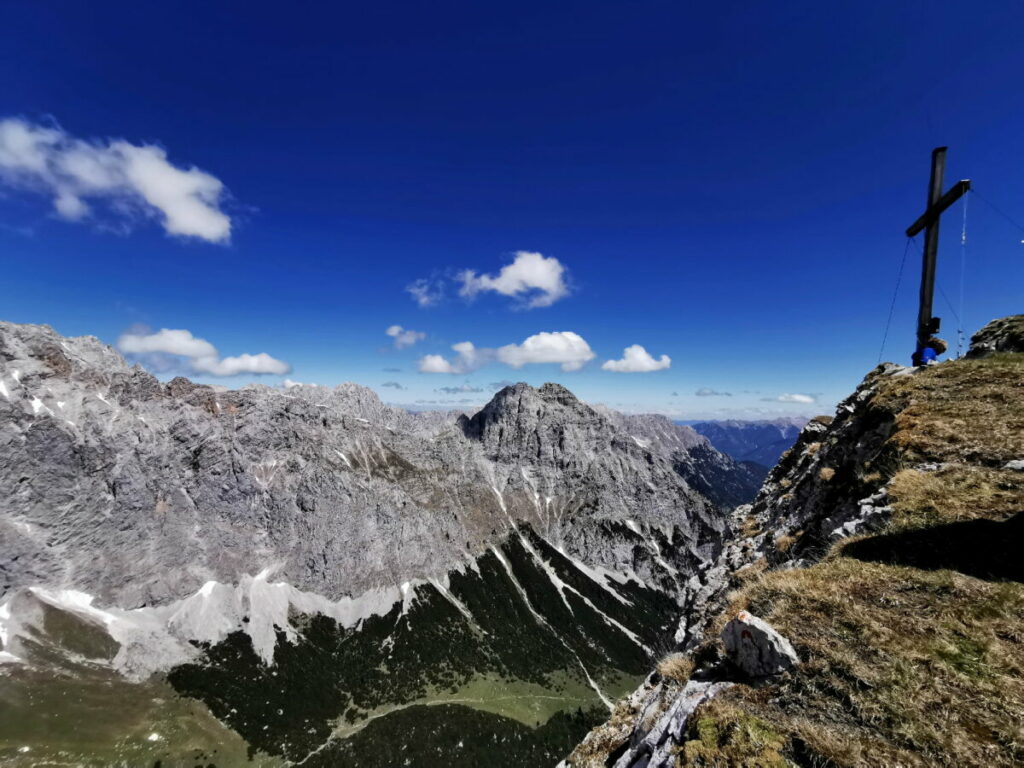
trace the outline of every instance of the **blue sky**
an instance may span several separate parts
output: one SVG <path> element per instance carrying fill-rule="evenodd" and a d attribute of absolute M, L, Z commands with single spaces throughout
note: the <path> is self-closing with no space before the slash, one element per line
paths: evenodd
<path fill-rule="evenodd" d="M 1023 6 L 1016 2 L 777 3 L 430 3 L 324 4 L 11 2 L 0 25 L 0 120 L 7 118 L 7 156 L 0 142 L 0 320 L 49 324 L 66 335 L 92 334 L 133 351 L 164 378 L 179 372 L 215 384 L 354 381 L 374 387 L 387 401 L 415 406 L 482 404 L 502 381 L 559 381 L 587 400 L 685 418 L 769 416 L 826 412 L 876 363 L 908 227 L 923 207 L 930 149 L 950 145 L 947 183 L 971 176 L 980 195 L 969 198 L 963 322 L 969 333 L 993 317 L 1022 311 L 1024 235 L 987 203 L 1024 222 Z M 884 358 L 907 362 L 912 350 L 919 254 L 910 251 Z M 940 252 L 939 284 L 959 312 L 962 208 L 947 213 Z M 651 357 L 635 354 L 645 372 L 607 370 L 635 344 Z M 421 279 L 443 296 L 421 308 L 407 289 Z M 945 336 L 955 340 L 956 319 L 940 294 Z M 188 331 L 189 337 L 152 336 L 163 329 Z M 460 356 L 451 346 L 469 341 L 474 352 Z"/>

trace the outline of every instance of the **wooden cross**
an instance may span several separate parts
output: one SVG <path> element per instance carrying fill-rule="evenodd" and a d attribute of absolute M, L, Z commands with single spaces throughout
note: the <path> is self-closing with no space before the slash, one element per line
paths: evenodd
<path fill-rule="evenodd" d="M 915 351 L 912 358 L 914 365 L 922 365 L 922 354 L 932 335 L 938 332 L 941 318 L 932 316 L 940 215 L 970 189 L 971 180 L 961 180 L 942 195 L 943 177 L 947 147 L 938 147 L 932 151 L 931 170 L 926 211 L 905 231 L 908 237 L 914 236 L 924 229 L 925 237 Z"/>

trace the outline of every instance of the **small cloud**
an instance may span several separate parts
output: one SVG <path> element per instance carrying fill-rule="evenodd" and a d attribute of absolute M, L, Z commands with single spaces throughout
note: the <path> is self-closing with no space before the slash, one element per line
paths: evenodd
<path fill-rule="evenodd" d="M 124 353 L 148 362 L 151 358 L 161 362 L 169 355 L 184 359 L 194 372 L 218 376 L 233 376 L 243 373 L 280 375 L 290 373 L 292 369 L 290 365 L 265 353 L 249 354 L 221 358 L 217 349 L 208 341 L 194 336 L 190 331 L 182 329 L 173 330 L 164 328 L 155 333 L 137 333 L 127 332 L 118 339 L 117 346 Z"/>
<path fill-rule="evenodd" d="M 302 386 L 303 383 L 286 378 L 282 381 L 281 385 L 283 388 L 288 389 L 295 387 Z"/>
<path fill-rule="evenodd" d="M 136 145 L 121 139 L 79 139 L 56 127 L 36 124 L 20 118 L 0 119 L 0 181 L 14 188 L 46 194 L 52 197 L 55 213 L 64 220 L 77 222 L 89 219 L 94 213 L 89 201 L 103 201 L 108 212 L 131 222 L 140 217 L 157 217 L 168 234 L 220 243 L 229 242 L 232 222 L 220 207 L 223 185 L 219 179 L 195 167 L 181 168 L 168 161 L 166 149 L 150 144 Z"/>
<path fill-rule="evenodd" d="M 673 391 L 670 396 L 673 397 L 679 397 L 678 392 L 674 391 Z"/>
<path fill-rule="evenodd" d="M 379 385 L 383 388 L 391 388 L 397 390 L 405 390 L 406 388 L 398 382 L 392 381 L 388 381 Z"/>
<path fill-rule="evenodd" d="M 435 279 L 421 278 L 408 285 L 405 290 L 412 295 L 418 306 L 422 308 L 428 308 L 436 305 L 443 299 L 444 293 L 444 286 L 441 280 Z"/>
<path fill-rule="evenodd" d="M 499 348 L 496 352 L 498 360 L 515 368 L 519 368 L 526 364 L 547 363 L 560 364 L 563 371 L 569 372 L 578 370 L 595 356 L 588 343 L 575 332 L 561 331 L 559 332 L 543 332 L 530 336 L 519 345 L 511 344 Z"/>
<path fill-rule="evenodd" d="M 477 349 L 470 341 L 456 343 L 452 348 L 457 354 L 451 362 L 440 355 L 433 354 L 427 355 L 420 359 L 418 368 L 421 373 L 466 374 L 483 365 L 490 357 L 490 351 Z"/>
<path fill-rule="evenodd" d="M 731 397 L 733 393 L 720 391 L 705 387 L 702 387 L 695 392 L 695 395 L 699 397 L 716 397 L 718 396 Z"/>
<path fill-rule="evenodd" d="M 615 372 L 650 372 L 667 369 L 671 366 L 671 358 L 667 355 L 661 355 L 660 359 L 656 360 L 648 353 L 644 347 L 639 344 L 635 344 L 625 348 L 623 358 L 619 360 L 609 360 L 602 365 L 602 369 Z"/>
<path fill-rule="evenodd" d="M 456 386 L 446 386 L 435 389 L 434 391 L 451 395 L 469 393 L 480 393 L 484 391 L 483 389 L 467 384 Z"/>
<path fill-rule="evenodd" d="M 549 306 L 569 294 L 565 279 L 565 268 L 555 257 L 545 257 L 538 252 L 516 251 L 514 261 L 502 268 L 497 275 L 478 274 L 473 270 L 465 270 L 457 277 L 462 284 L 460 296 L 471 298 L 483 292 L 492 291 L 505 296 L 521 298 L 523 308 L 533 308 Z"/>
<path fill-rule="evenodd" d="M 392 325 L 386 329 L 385 333 L 394 339 L 394 346 L 398 349 L 402 349 L 413 346 L 418 342 L 426 338 L 426 333 L 403 328 L 401 325 Z"/>
<path fill-rule="evenodd" d="M 402 373 L 404 369 L 395 367 L 386 367 L 381 370 L 387 373 Z"/>
<path fill-rule="evenodd" d="M 765 397 L 761 400 L 767 402 L 797 403 L 802 404 L 812 404 L 817 402 L 817 397 L 811 394 L 799 393 L 785 393 L 775 397 Z"/>

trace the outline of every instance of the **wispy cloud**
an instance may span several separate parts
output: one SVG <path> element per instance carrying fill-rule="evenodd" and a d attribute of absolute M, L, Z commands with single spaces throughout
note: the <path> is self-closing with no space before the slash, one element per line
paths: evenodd
<path fill-rule="evenodd" d="M 157 217 L 168 234 L 225 244 L 230 238 L 232 220 L 220 208 L 223 186 L 219 179 L 195 167 L 181 168 L 168 161 L 166 149 L 150 144 L 136 145 L 122 139 L 79 139 L 56 127 L 38 124 L 19 118 L 0 119 L 0 182 L 15 188 L 51 195 L 55 214 L 67 221 L 89 220 L 94 212 L 91 204 L 104 201 L 108 212 L 124 225 L 141 216 Z"/>
<path fill-rule="evenodd" d="M 444 282 L 439 278 L 422 278 L 414 281 L 410 284 L 405 289 L 413 298 L 417 305 L 423 308 L 428 308 L 436 305 L 441 302 L 444 296 Z"/>
<path fill-rule="evenodd" d="M 127 332 L 119 338 L 117 344 L 119 350 L 144 362 L 151 356 L 172 356 L 183 359 L 194 372 L 218 376 L 232 376 L 244 373 L 280 375 L 290 373 L 292 369 L 290 365 L 265 353 L 252 354 L 246 353 L 237 356 L 221 357 L 216 347 L 206 340 L 195 336 L 187 329 L 164 329 L 153 333 Z"/>
<path fill-rule="evenodd" d="M 731 397 L 732 393 L 723 391 L 719 391 L 706 387 L 702 387 L 695 392 L 695 395 L 699 397 L 718 397 L 722 396 L 727 397 Z"/>
<path fill-rule="evenodd" d="M 481 393 L 485 390 L 468 384 L 465 384 L 457 386 L 446 386 L 435 389 L 436 392 L 452 395 L 458 394 L 477 393 Z"/>
<path fill-rule="evenodd" d="M 394 348 L 401 349 L 413 346 L 418 342 L 426 338 L 426 333 L 409 329 L 405 329 L 399 325 L 392 325 L 386 329 L 385 334 L 393 338 Z"/>
<path fill-rule="evenodd" d="M 471 298 L 483 292 L 491 291 L 506 296 L 520 298 L 522 308 L 533 308 L 549 306 L 569 294 L 565 278 L 565 268 L 555 257 L 546 257 L 537 252 L 517 251 L 512 263 L 505 266 L 496 275 L 478 274 L 473 270 L 465 270 L 457 277 L 461 283 L 460 295 Z"/>
<path fill-rule="evenodd" d="M 383 388 L 391 388 L 397 390 L 405 390 L 406 388 L 398 382 L 394 381 L 388 381 L 379 385 Z"/>
<path fill-rule="evenodd" d="M 615 372 L 650 372 L 667 369 L 671 366 L 671 358 L 664 354 L 657 360 L 650 355 L 642 345 L 634 344 L 624 349 L 623 358 L 619 360 L 608 360 L 601 366 L 603 370 Z"/>
<path fill-rule="evenodd" d="M 767 402 L 795 403 L 800 404 L 812 404 L 817 402 L 817 396 L 812 394 L 800 393 L 786 393 L 773 397 L 769 397 L 761 398 L 762 401 Z"/>

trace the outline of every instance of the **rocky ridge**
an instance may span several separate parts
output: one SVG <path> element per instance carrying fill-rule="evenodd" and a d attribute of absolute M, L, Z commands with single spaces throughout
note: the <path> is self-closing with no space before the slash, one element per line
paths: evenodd
<path fill-rule="evenodd" d="M 832 417 L 813 418 L 768 477 L 753 504 L 735 510 L 718 562 L 690 582 L 687 630 L 676 637 L 695 671 L 678 680 L 655 672 L 576 748 L 565 765 L 621 768 L 732 764 L 779 765 L 958 765 L 975 763 L 983 753 L 992 764 L 1013 765 L 1024 757 L 1010 735 L 1024 709 L 1012 672 L 1024 659 L 1018 634 L 1024 593 L 1005 579 L 1024 581 L 1012 553 L 1020 543 L 1024 486 L 1015 467 L 1024 448 L 1022 360 L 1017 339 L 1024 315 L 991 323 L 974 336 L 970 358 L 916 370 L 887 363 L 872 371 Z M 717 641 L 718 630 L 754 607 L 785 627 L 807 667 L 782 673 L 780 680 L 753 689 L 735 661 L 726 660 L 730 638 Z M 964 647 L 986 659 L 986 674 L 1002 681 L 991 689 L 958 661 Z M 948 707 L 938 722 L 933 712 L 953 695 L 985 701 L 986 716 L 975 707 Z M 908 613 L 899 594 L 916 594 L 915 609 L 946 618 L 939 624 Z M 895 722 L 914 723 L 891 733 L 881 726 L 882 711 Z M 921 681 L 899 676 L 908 664 L 921 666 Z M 981 624 L 974 612 L 980 601 L 993 627 Z M 886 646 L 896 637 L 914 638 L 905 646 Z M 979 717 L 991 738 L 978 735 Z M 865 712 L 863 725 L 852 713 Z"/>

